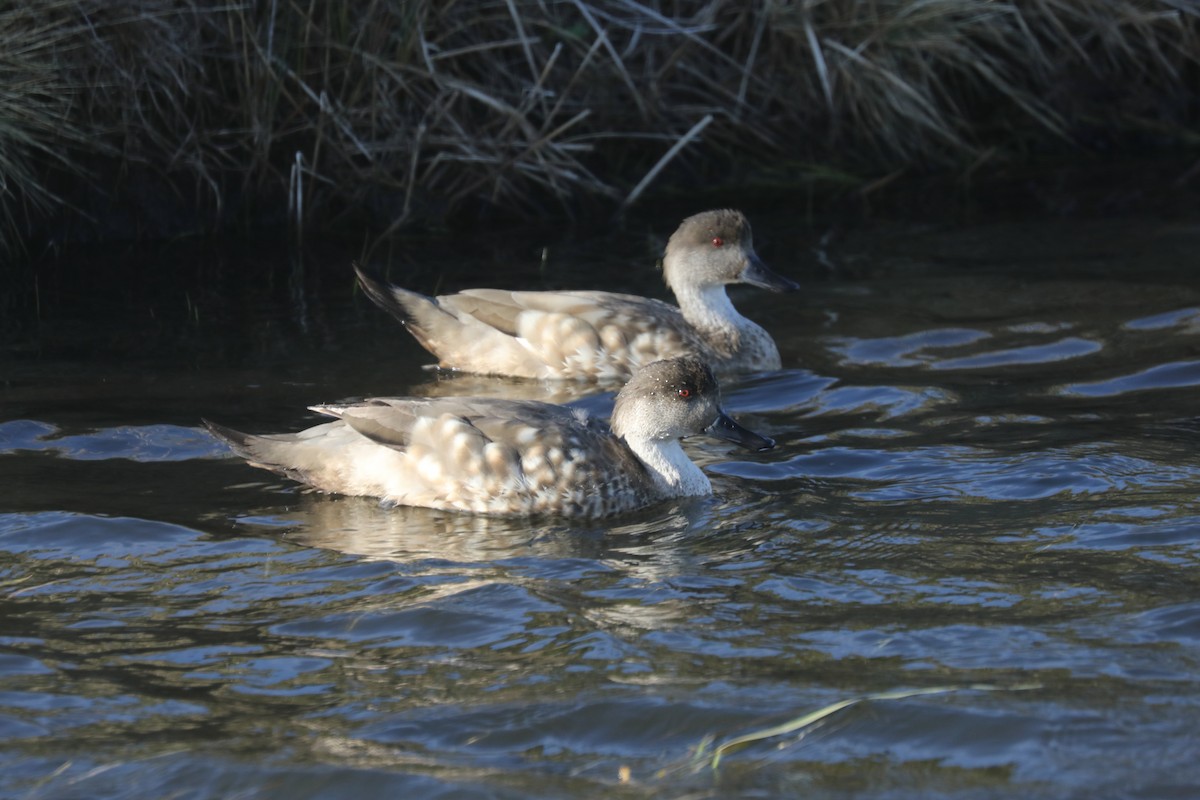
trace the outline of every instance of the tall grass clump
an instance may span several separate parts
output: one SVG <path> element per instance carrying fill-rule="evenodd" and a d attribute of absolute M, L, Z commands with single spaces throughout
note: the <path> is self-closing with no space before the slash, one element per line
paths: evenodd
<path fill-rule="evenodd" d="M 819 165 L 868 178 L 913 165 L 966 169 L 988 158 L 1010 158 L 1049 148 L 1078 149 L 1105 140 L 1196 143 L 1200 8 L 1183 0 L 755 0 L 366 0 L 355 4 L 273 0 L 212 4 L 195 0 L 28 0 L 0 6 L 0 244 L 77 229 L 90 213 L 103 236 L 104 210 L 120 205 L 143 224 L 166 204 L 182 217 L 160 224 L 180 230 L 285 218 L 297 231 L 356 217 L 382 229 L 491 208 L 529 215 L 633 203 L 653 184 L 728 181 L 743 167 Z"/>
<path fill-rule="evenodd" d="M 87 147 L 87 132 L 72 114 L 72 101 L 85 87 L 72 83 L 69 73 L 62 69 L 63 54 L 72 50 L 74 34 L 69 21 L 73 11 L 71 2 L 45 3 L 39 15 L 29 15 L 11 3 L 0 9 L 0 213 L 0 244 L 8 245 L 17 240 L 30 221 L 50 212 L 62 202 L 43 181 L 47 170 L 57 168 L 75 172 L 78 166 L 71 159 L 70 151 Z"/>

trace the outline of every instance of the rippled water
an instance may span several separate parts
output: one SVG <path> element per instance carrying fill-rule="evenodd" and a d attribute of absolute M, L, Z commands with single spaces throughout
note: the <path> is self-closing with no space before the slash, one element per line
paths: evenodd
<path fill-rule="evenodd" d="M 952 228 L 877 225 L 828 241 L 816 230 L 790 233 L 791 218 L 754 215 L 761 256 L 808 287 L 799 297 L 737 292 L 738 305 L 777 335 L 786 369 L 726 383 L 726 406 L 747 425 L 780 441 L 775 451 L 751 455 L 705 439 L 688 446 L 713 477 L 717 495 L 596 523 L 486 519 L 316 495 L 239 462 L 198 426 L 201 415 L 258 432 L 293 430 L 313 420 L 306 405 L 352 396 L 436 392 L 553 396 L 546 386 L 432 376 L 419 367 L 429 359 L 351 286 L 348 252 L 314 251 L 279 278 L 277 254 L 193 254 L 44 266 L 37 275 L 37 305 L 18 293 L 0 363 L 0 796 L 21 798 L 644 797 L 1194 797 L 1200 784 L 1200 475 L 1195 397 L 1200 378 L 1200 227 L 1135 221 L 1013 223 Z M 474 252 L 421 243 L 391 259 L 393 273 L 426 290 L 470 285 L 594 286 L 656 293 L 652 243 L 636 235 L 619 247 L 593 241 L 549 249 L 483 242 Z M 724 754 L 717 768 L 692 756 L 700 749 L 857 697 L 932 688 L 946 692 L 856 703 L 810 726 Z M 559 394 L 603 413 L 612 397 Z"/>

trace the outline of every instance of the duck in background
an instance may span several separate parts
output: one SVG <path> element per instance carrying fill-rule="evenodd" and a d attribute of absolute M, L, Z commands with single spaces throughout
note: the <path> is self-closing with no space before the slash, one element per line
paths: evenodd
<path fill-rule="evenodd" d="M 719 373 L 767 371 L 781 368 L 779 352 L 768 332 L 736 311 L 725 291 L 726 284 L 743 283 L 775 291 L 795 291 L 800 285 L 771 271 L 754 252 L 750 224 L 741 211 L 711 210 L 686 218 L 670 238 L 663 259 L 663 275 L 679 306 L 640 296 L 598 291 L 512 291 L 493 289 L 469 289 L 456 294 L 431 297 L 379 281 L 356 266 L 359 283 L 373 301 L 395 316 L 422 345 L 439 359 L 439 367 L 475 373 L 539 379 L 626 380 L 641 366 L 663 359 L 694 354 Z"/>

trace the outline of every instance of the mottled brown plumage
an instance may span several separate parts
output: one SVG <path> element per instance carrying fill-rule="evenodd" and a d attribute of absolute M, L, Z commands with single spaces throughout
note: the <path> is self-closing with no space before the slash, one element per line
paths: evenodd
<path fill-rule="evenodd" d="M 611 427 L 578 409 L 538 402 L 483 398 L 377 398 L 353 404 L 313 407 L 338 419 L 294 434 L 252 436 L 206 421 L 210 429 L 253 465 L 271 470 L 327 492 L 380 497 L 390 503 L 492 514 L 552 514 L 595 517 L 631 510 L 663 498 L 711 494 L 711 483 L 681 449 L 680 438 L 704 432 L 756 449 L 767 449 L 775 443 L 736 425 L 720 408 L 720 391 L 710 370 L 694 358 L 659 361 L 642 368 L 618 395 Z"/>
<path fill-rule="evenodd" d="M 538 292 L 473 289 L 433 298 L 379 281 L 357 268 L 360 285 L 375 302 L 398 318 L 419 342 L 439 359 L 440 367 L 478 373 L 548 379 L 626 379 L 640 366 L 662 359 L 694 354 L 721 373 L 779 369 L 779 353 L 771 337 L 759 326 L 737 313 L 725 292 L 727 283 L 746 283 L 777 291 L 799 288 L 795 283 L 770 271 L 754 252 L 749 223 L 741 212 L 718 209 L 686 218 L 669 240 L 663 260 L 664 277 L 680 306 L 632 295 L 597 291 Z"/>

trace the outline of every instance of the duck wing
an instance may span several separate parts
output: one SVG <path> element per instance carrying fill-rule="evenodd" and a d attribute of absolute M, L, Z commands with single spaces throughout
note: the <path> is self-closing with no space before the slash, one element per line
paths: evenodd
<path fill-rule="evenodd" d="M 377 398 L 349 405 L 315 407 L 318 411 L 338 417 L 358 435 L 401 454 L 406 475 L 405 495 L 408 502 L 420 497 L 420 504 L 444 506 L 452 494 L 463 509 L 496 509 L 495 503 L 509 503 L 523 511 L 586 509 L 606 502 L 615 494 L 631 496 L 645 484 L 644 469 L 624 444 L 612 435 L 608 423 L 593 418 L 581 409 L 532 401 L 455 397 L 426 399 Z"/>
<path fill-rule="evenodd" d="M 532 326 L 540 324 L 544 319 L 568 317 L 583 323 L 597 332 L 607 326 L 637 327 L 639 323 L 649 326 L 688 327 L 677 307 L 659 300 L 626 294 L 597 291 L 510 291 L 491 289 L 468 289 L 453 295 L 439 296 L 438 301 L 441 306 L 458 316 L 466 315 L 510 336 L 525 337 Z"/>
<path fill-rule="evenodd" d="M 608 422 L 592 417 L 585 409 L 535 401 L 480 397 L 447 397 L 443 398 L 373 398 L 352 404 L 313 406 L 312 410 L 338 418 L 358 434 L 376 444 L 398 450 L 425 449 L 449 459 L 463 459 L 472 451 L 481 458 L 484 447 L 492 446 L 511 451 L 511 457 L 519 459 L 526 454 L 559 451 L 564 461 L 598 454 L 610 459 L 613 452 L 627 450 L 612 433 Z"/>
<path fill-rule="evenodd" d="M 486 328 L 489 336 L 500 336 L 541 365 L 533 377 L 580 379 L 625 379 L 644 363 L 688 353 L 705 353 L 708 348 L 675 306 L 655 299 L 600 291 L 518 292 L 476 289 L 438 298 L 439 306 L 468 326 Z M 489 372 L 489 363 L 463 355 L 464 368 Z M 475 351 L 486 349 L 486 336 L 476 340 Z"/>

